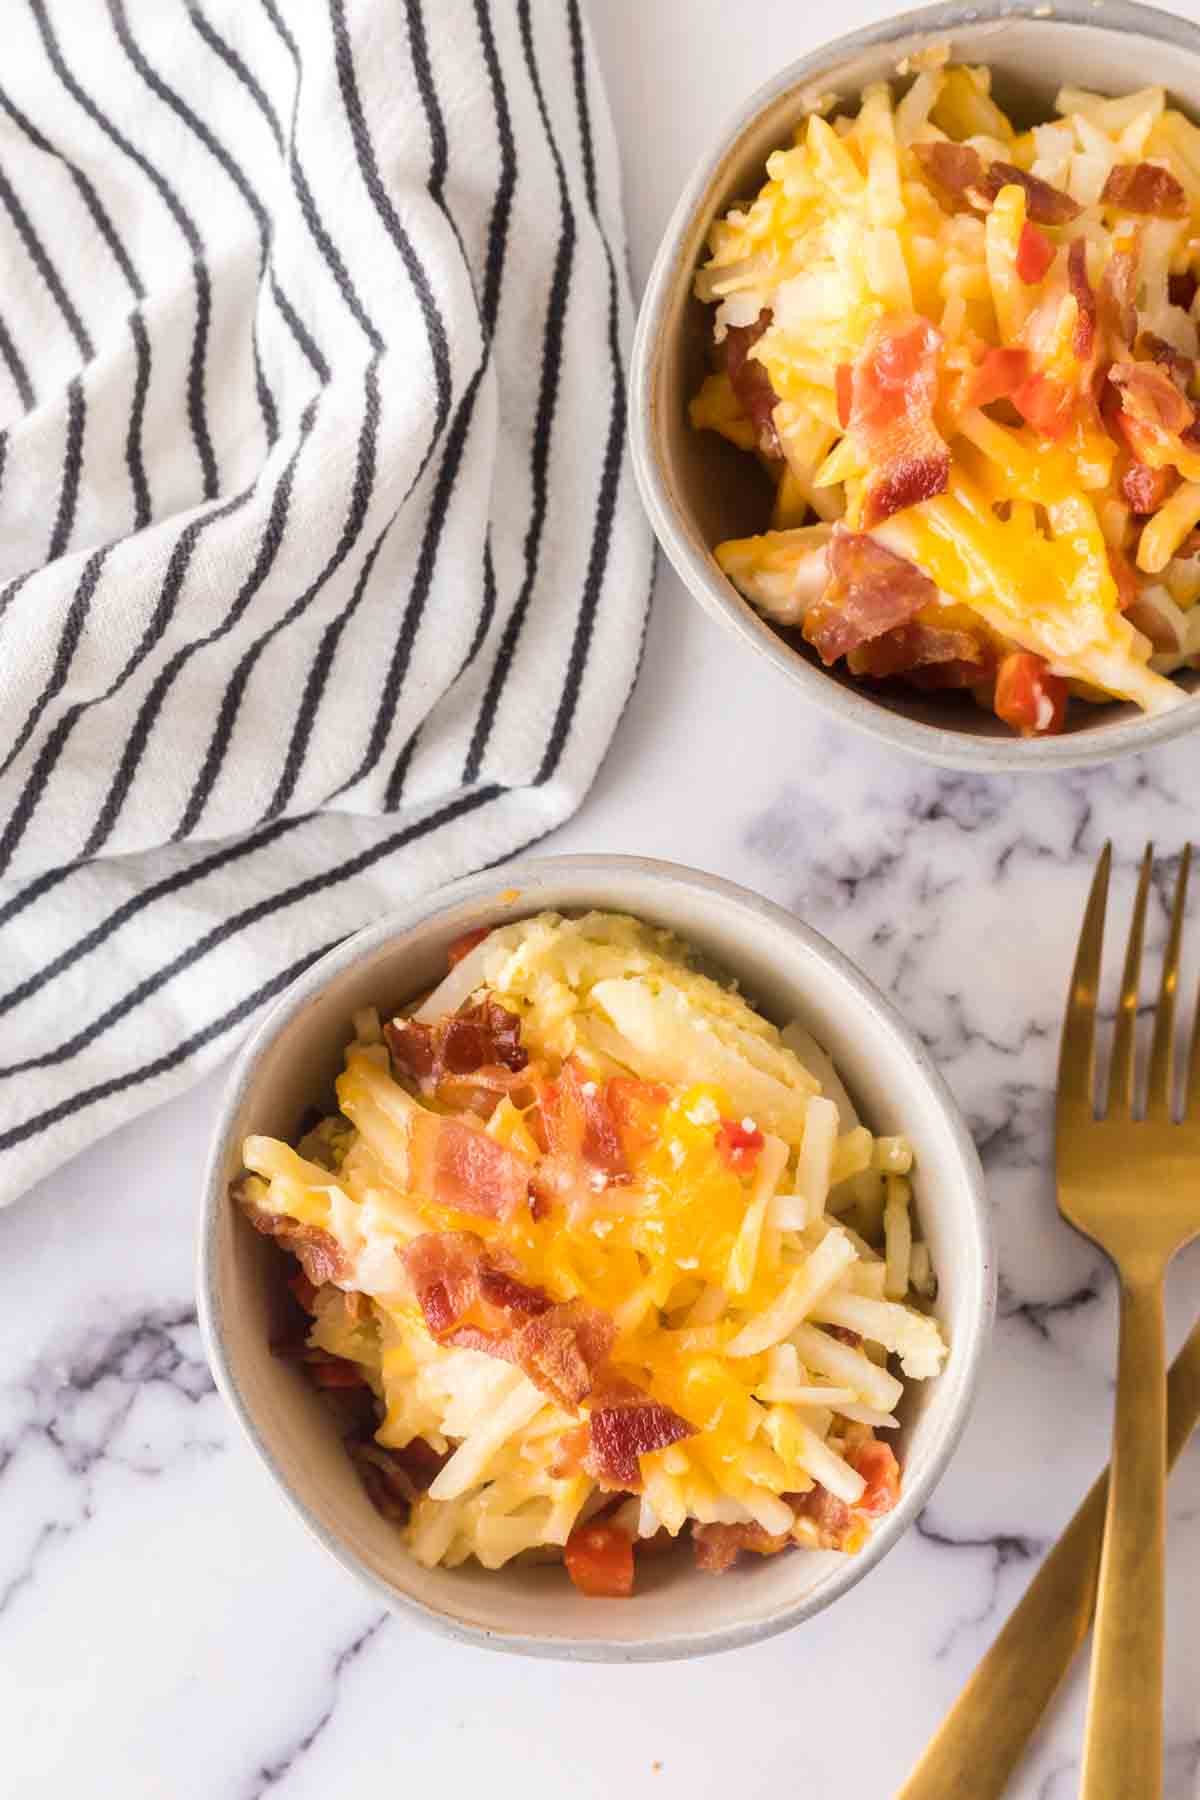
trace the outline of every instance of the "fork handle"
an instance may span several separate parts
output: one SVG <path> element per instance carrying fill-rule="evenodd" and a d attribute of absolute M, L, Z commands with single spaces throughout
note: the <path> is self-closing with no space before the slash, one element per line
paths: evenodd
<path fill-rule="evenodd" d="M 1160 1267 L 1133 1281 L 1122 1275 L 1118 1375 L 1113 1446 L 1104 1545 L 1101 1557 L 1080 1800 L 1155 1800 L 1162 1790 L 1166 1421 L 1163 1273 Z"/>

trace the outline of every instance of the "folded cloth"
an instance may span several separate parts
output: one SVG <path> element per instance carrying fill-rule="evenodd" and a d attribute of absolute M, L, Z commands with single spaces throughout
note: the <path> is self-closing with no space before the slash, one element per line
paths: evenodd
<path fill-rule="evenodd" d="M 323 949 L 404 898 L 505 857 L 566 819 L 586 792 L 628 695 L 642 642 L 652 552 L 624 453 L 623 359 L 630 322 L 614 140 L 576 0 L 107 0 L 7 0 L 0 85 L 0 1106 L 0 1199 L 9 1199 L 100 1134 L 194 1081 Z"/>

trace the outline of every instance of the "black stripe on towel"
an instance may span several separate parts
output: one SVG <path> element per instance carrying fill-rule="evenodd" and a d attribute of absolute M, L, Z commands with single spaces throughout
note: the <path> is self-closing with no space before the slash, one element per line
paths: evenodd
<path fill-rule="evenodd" d="M 587 96 L 582 23 L 577 0 L 568 0 L 574 93 L 579 123 L 582 159 L 589 210 L 607 262 L 608 286 L 608 344 L 611 372 L 610 417 L 589 562 L 565 680 L 543 761 L 535 781 L 539 785 L 550 779 L 558 767 L 576 709 L 587 662 L 595 616 L 606 570 L 623 458 L 626 420 L 626 397 L 619 336 L 619 290 L 615 261 L 599 215 L 590 115 Z"/>
<path fill-rule="evenodd" d="M 528 0 L 517 0 L 522 47 L 546 140 L 554 163 L 559 202 L 560 230 L 543 336 L 541 374 L 531 456 L 532 508 L 524 546 L 525 572 L 517 600 L 507 622 L 489 678 L 464 767 L 463 780 L 468 784 L 478 779 L 502 693 L 529 606 L 536 575 L 547 508 L 549 459 L 554 420 L 576 231 L 564 167 L 546 108 L 532 40 Z"/>
<path fill-rule="evenodd" d="M 63 86 L 101 130 L 144 174 L 162 198 L 192 251 L 196 301 L 196 317 L 189 364 L 187 399 L 189 423 L 201 467 L 205 499 L 216 496 L 219 486 L 218 470 L 204 402 L 205 367 L 211 312 L 211 285 L 203 257 L 203 244 L 195 225 L 165 178 L 105 114 L 79 83 L 66 64 L 46 10 L 45 0 L 29 0 L 50 61 Z"/>
<path fill-rule="evenodd" d="M 399 830 L 335 868 L 318 873 L 262 899 L 221 921 L 168 963 L 129 990 L 87 1026 L 49 1052 L 0 1069 L 0 1080 L 7 1080 L 38 1068 L 61 1065 L 83 1050 L 176 977 L 246 929 L 290 907 L 307 902 L 460 817 L 478 810 L 506 791 L 494 785 L 457 798 L 430 815 Z M 0 1152 L 42 1127 L 36 1120 L 12 1133 L 0 1133 Z M 84 1089 L 75 1097 L 81 1105 L 97 1095 L 97 1089 Z M 54 1107 L 51 1111 L 59 1119 L 67 1114 Z M 77 1110 L 69 1101 L 65 1112 Z M 110 1092 L 107 1082 L 100 1089 Z"/>

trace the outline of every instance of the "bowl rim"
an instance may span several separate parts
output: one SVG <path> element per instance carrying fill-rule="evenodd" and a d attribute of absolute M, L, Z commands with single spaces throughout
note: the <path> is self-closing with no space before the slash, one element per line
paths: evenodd
<path fill-rule="evenodd" d="M 197 1250 L 197 1311 L 203 1345 L 218 1388 L 282 1498 L 327 1552 L 389 1608 L 459 1642 L 550 1659 L 605 1662 L 666 1661 L 730 1649 L 776 1635 L 822 1610 L 862 1580 L 912 1524 L 939 1481 L 961 1437 L 974 1402 L 995 1315 L 997 1281 L 992 1229 L 980 1156 L 957 1103 L 925 1046 L 881 991 L 828 939 L 782 907 L 722 877 L 665 861 L 632 856 L 582 854 L 530 859 L 457 880 L 412 901 L 355 934 L 317 960 L 270 1008 L 236 1059 L 220 1098 L 204 1172 Z M 814 1592 L 753 1620 L 649 1636 L 638 1642 L 501 1630 L 452 1615 L 386 1583 L 320 1520 L 277 1463 L 238 1382 L 225 1342 L 216 1250 L 219 1215 L 226 1202 L 225 1170 L 233 1123 L 253 1083 L 261 1057 L 277 1036 L 325 988 L 400 937 L 470 903 L 499 903 L 509 890 L 575 881 L 583 890 L 591 877 L 624 872 L 657 885 L 664 895 L 685 890 L 715 897 L 742 912 L 748 930 L 756 917 L 781 927 L 840 977 L 863 1010 L 863 1021 L 891 1033 L 914 1064 L 914 1075 L 936 1107 L 960 1168 L 964 1228 L 972 1238 L 958 1369 L 948 1415 L 920 1476 L 890 1515 L 878 1523 L 866 1546 Z"/>
<path fill-rule="evenodd" d="M 636 482 L 656 537 L 685 588 L 711 616 L 764 657 L 818 709 L 886 745 L 900 747 L 935 766 L 986 773 L 1036 773 L 1093 766 L 1176 739 L 1200 726 L 1200 690 L 1187 703 L 1155 716 L 1140 715 L 1095 729 L 1038 739 L 986 737 L 909 718 L 882 705 L 867 692 L 843 686 L 787 645 L 715 569 L 710 551 L 699 552 L 678 511 L 656 450 L 654 397 L 664 317 L 682 275 L 682 247 L 698 209 L 733 145 L 765 109 L 790 90 L 819 82 L 832 65 L 862 51 L 916 39 L 936 39 L 960 29 L 1016 20 L 1038 26 L 1088 26 L 1153 40 L 1200 56 L 1200 23 L 1133 0 L 1057 0 L 1051 9 L 1041 0 L 946 0 L 890 17 L 826 42 L 791 63 L 756 89 L 723 125 L 713 152 L 693 170 L 665 226 L 640 302 L 631 355 L 628 388 L 629 441 Z"/>

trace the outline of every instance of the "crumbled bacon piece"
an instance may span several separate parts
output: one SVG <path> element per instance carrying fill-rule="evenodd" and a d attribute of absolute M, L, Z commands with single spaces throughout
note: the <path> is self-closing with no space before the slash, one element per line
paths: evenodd
<path fill-rule="evenodd" d="M 1043 279 L 1055 257 L 1055 246 L 1037 226 L 1026 220 L 1022 227 L 1015 260 L 1018 278 L 1026 285 L 1035 285 Z"/>
<path fill-rule="evenodd" d="M 477 1128 L 455 1119 L 430 1117 L 418 1120 L 411 1158 L 414 1185 L 448 1210 L 500 1220 L 509 1220 L 528 1203 L 531 1168 L 525 1160 Z"/>
<path fill-rule="evenodd" d="M 834 528 L 827 550 L 829 580 L 821 597 L 808 609 L 803 626 L 804 635 L 828 666 L 851 650 L 909 622 L 924 607 L 937 601 L 937 587 L 916 565 L 884 547 L 868 535 L 849 531 L 839 525 Z"/>
<path fill-rule="evenodd" d="M 824 1549 L 841 1550 L 853 1523 L 852 1510 L 818 1481 L 807 1493 L 781 1496 L 793 1507 L 797 1517 L 810 1519 L 816 1527 L 819 1547 Z"/>
<path fill-rule="evenodd" d="M 914 144 L 914 151 L 925 175 L 957 202 L 964 202 L 986 211 L 1004 187 L 1016 184 L 1025 192 L 1028 219 L 1038 225 L 1066 225 L 1079 216 L 1081 208 L 1068 194 L 1010 163 L 995 160 L 985 167 L 978 152 L 969 145 L 939 142 Z"/>
<path fill-rule="evenodd" d="M 542 1112 L 548 1148 L 551 1154 L 583 1161 L 589 1169 L 602 1174 L 609 1180 L 628 1180 L 629 1170 L 616 1119 L 607 1093 L 596 1080 L 590 1079 L 582 1066 L 572 1057 L 565 1062 L 557 1080 L 544 1090 Z"/>
<path fill-rule="evenodd" d="M 1137 458 L 1154 466 L 1173 461 L 1188 445 L 1189 434 L 1195 429 L 1196 415 L 1193 406 L 1164 369 L 1150 362 L 1121 362 L 1113 365 L 1108 372 L 1108 383 L 1119 392 L 1121 407 L 1114 421 Z"/>
<path fill-rule="evenodd" d="M 1064 729 L 1068 694 L 1065 680 L 1052 673 L 1044 659 L 1030 652 L 1011 652 L 1003 658 L 997 672 L 994 705 L 995 715 L 1025 737 L 1056 734 Z"/>
<path fill-rule="evenodd" d="M 232 1190 L 250 1224 L 262 1234 L 276 1239 L 282 1248 L 296 1256 L 308 1281 L 316 1288 L 325 1283 L 348 1279 L 353 1270 L 336 1237 L 321 1228 L 300 1222 L 290 1215 L 270 1212 L 246 1200 L 241 1183 L 235 1183 Z"/>
<path fill-rule="evenodd" d="M 1125 247 L 1115 247 L 1111 250 L 1101 278 L 1099 294 L 1100 317 L 1105 329 L 1121 345 L 1131 347 L 1137 332 L 1136 301 L 1139 281 L 1141 242 L 1139 230 Z"/>
<path fill-rule="evenodd" d="M 697 1429 L 668 1407 L 624 1379 L 612 1375 L 593 1398 L 588 1420 L 588 1446 L 583 1466 L 601 1486 L 632 1492 L 641 1490 L 640 1456 L 666 1447 L 694 1434 Z"/>
<path fill-rule="evenodd" d="M 554 1303 L 543 1290 L 526 1284 L 505 1267 L 496 1252 L 487 1251 L 481 1239 L 472 1232 L 423 1233 L 403 1248 L 402 1261 L 430 1333 L 440 1338 L 461 1325 L 473 1310 L 482 1320 L 484 1329 L 508 1330 L 515 1316 L 526 1319 L 548 1311 Z"/>
<path fill-rule="evenodd" d="M 1133 164 L 1118 164 L 1110 171 L 1100 196 L 1100 203 L 1126 213 L 1172 219 L 1186 218 L 1189 210 L 1186 193 L 1181 183 L 1169 170 L 1148 162 Z"/>
<path fill-rule="evenodd" d="M 861 526 L 866 531 L 900 510 L 944 492 L 949 482 L 950 452 L 934 425 L 933 412 L 938 386 L 938 360 L 942 342 L 940 333 L 924 318 L 884 318 L 877 321 L 853 369 L 852 400 L 847 430 L 870 468 L 863 494 Z"/>
<path fill-rule="evenodd" d="M 827 1335 L 853 1348 L 859 1347 L 863 1341 L 862 1335 L 851 1328 L 831 1324 L 823 1327 Z"/>
<path fill-rule="evenodd" d="M 1062 437 L 1069 428 L 1075 415 L 1076 396 L 1072 389 L 1064 383 L 1040 373 L 1031 376 L 1012 392 L 1012 402 L 1024 419 L 1042 435 L 1054 439 Z"/>
<path fill-rule="evenodd" d="M 846 1459 L 867 1484 L 853 1510 L 864 1517 L 881 1517 L 894 1508 L 899 1498 L 900 1488 L 900 1468 L 894 1453 L 886 1443 L 871 1438 L 848 1450 Z"/>
<path fill-rule="evenodd" d="M 428 1487 L 448 1458 L 448 1453 L 437 1453 L 424 1439 L 417 1437 L 400 1450 L 383 1446 L 371 1438 L 345 1440 L 347 1449 L 358 1471 L 369 1498 L 381 1514 L 393 1522 L 404 1523 L 411 1507 Z"/>
<path fill-rule="evenodd" d="M 726 1167 L 740 1175 L 753 1173 L 765 1143 L 764 1133 L 756 1126 L 747 1126 L 745 1122 L 729 1119 L 722 1119 L 716 1131 L 715 1146 L 719 1157 Z"/>
<path fill-rule="evenodd" d="M 520 1044 L 520 1022 L 517 1016 L 488 994 L 480 1002 L 470 1003 L 433 1024 L 407 1018 L 397 1018 L 384 1025 L 384 1034 L 398 1070 L 419 1085 L 422 1092 L 433 1093 L 445 1077 L 474 1074 L 484 1069 L 501 1068 L 517 1075 L 528 1066 L 528 1054 Z"/>
<path fill-rule="evenodd" d="M 766 455 L 778 457 L 782 451 L 772 416 L 779 399 L 765 365 L 749 352 L 771 325 L 772 315 L 770 309 L 763 309 L 754 325 L 728 327 L 724 342 L 726 368 L 732 389 L 742 411 L 754 426 L 758 447 Z"/>
<path fill-rule="evenodd" d="M 724 1573 L 735 1564 L 741 1551 L 750 1551 L 762 1555 L 771 1555 L 783 1550 L 794 1542 L 790 1534 L 771 1534 L 754 1521 L 746 1523 L 693 1525 L 692 1540 L 697 1569 L 712 1573 Z"/>
<path fill-rule="evenodd" d="M 1037 225 L 1061 226 L 1070 223 L 1080 215 L 1081 207 L 1070 195 L 1011 163 L 996 160 L 988 166 L 981 185 L 981 191 L 989 202 L 993 202 L 1005 186 L 1019 186 L 1025 193 L 1027 218 Z"/>
<path fill-rule="evenodd" d="M 669 1089 L 661 1084 L 644 1082 L 631 1077 L 612 1077 L 607 1084 L 606 1097 L 626 1154 L 632 1156 L 652 1147 L 658 1140 L 663 1113 L 670 1099 Z"/>
<path fill-rule="evenodd" d="M 1180 481 L 1177 472 L 1169 467 L 1153 468 L 1133 458 L 1123 473 L 1120 482 L 1122 494 L 1134 514 L 1142 516 L 1156 512 Z"/>
<path fill-rule="evenodd" d="M 882 680 L 897 675 L 920 676 L 934 686 L 975 686 L 986 679 L 994 659 L 985 645 L 972 634 L 955 629 L 941 629 L 914 619 L 851 651 L 847 663 L 854 674 Z"/>
<path fill-rule="evenodd" d="M 986 350 L 969 382 L 967 394 L 969 404 L 981 407 L 1001 399 L 1009 399 L 1019 387 L 1029 379 L 1032 371 L 1030 351 L 1020 347 L 993 347 Z"/>
<path fill-rule="evenodd" d="M 968 145 L 938 140 L 913 144 L 913 150 L 924 175 L 955 201 L 966 201 L 971 191 L 981 189 L 984 181 L 984 166 L 978 151 Z"/>
<path fill-rule="evenodd" d="M 1088 363 L 1096 345 L 1098 313 L 1097 299 L 1089 278 L 1087 262 L 1087 243 L 1082 236 L 1072 241 L 1068 254 L 1068 274 L 1070 290 L 1077 303 L 1078 313 L 1073 336 L 1073 347 L 1079 362 Z"/>
<path fill-rule="evenodd" d="M 1182 352 L 1159 335 L 1149 331 L 1143 331 L 1138 335 L 1135 346 L 1135 355 L 1148 359 L 1166 370 L 1185 394 L 1188 390 L 1196 372 L 1196 360 Z"/>
<path fill-rule="evenodd" d="M 551 1307 L 523 1325 L 515 1334 L 513 1358 L 531 1380 L 567 1411 L 575 1408 L 593 1392 L 597 1377 L 607 1361 L 616 1340 L 616 1325 L 610 1317 L 578 1299 Z"/>

